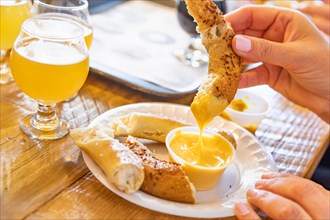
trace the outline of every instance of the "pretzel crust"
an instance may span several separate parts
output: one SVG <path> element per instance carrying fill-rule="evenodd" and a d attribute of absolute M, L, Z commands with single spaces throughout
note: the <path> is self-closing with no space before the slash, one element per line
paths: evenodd
<path fill-rule="evenodd" d="M 197 30 L 201 35 L 203 44 L 205 47 L 209 55 L 209 68 L 207 77 L 200 87 L 198 92 L 192 104 L 196 106 L 195 109 L 192 109 L 195 116 L 200 113 L 199 109 L 203 107 L 206 108 L 211 108 L 217 106 L 217 109 L 208 113 L 206 121 L 210 121 L 214 117 L 219 114 L 228 106 L 235 96 L 238 86 L 242 69 L 242 63 L 240 57 L 232 50 L 232 40 L 235 34 L 229 23 L 225 21 L 222 13 L 217 6 L 212 0 L 185 0 L 187 5 L 188 12 L 195 20 L 198 26 Z M 210 97 L 211 103 L 200 104 L 203 102 L 207 102 L 210 100 L 203 100 L 203 96 L 207 96 L 204 94 L 215 97 L 216 99 Z"/>

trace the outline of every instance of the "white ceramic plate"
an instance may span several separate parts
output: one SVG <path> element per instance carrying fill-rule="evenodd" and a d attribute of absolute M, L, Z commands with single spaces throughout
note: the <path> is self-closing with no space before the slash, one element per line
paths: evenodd
<path fill-rule="evenodd" d="M 236 139 L 237 143 L 237 150 L 236 155 L 241 167 L 241 178 L 239 178 L 239 173 L 236 168 L 235 164 L 230 165 L 221 178 L 217 186 L 211 190 L 205 191 L 199 191 L 195 194 L 198 200 L 196 204 L 188 204 L 173 202 L 155 197 L 141 191 L 138 191 L 132 194 L 127 194 L 120 191 L 107 182 L 104 174 L 100 168 L 95 164 L 93 160 L 83 153 L 84 160 L 90 170 L 100 182 L 117 195 L 137 205 L 156 211 L 179 216 L 192 217 L 201 217 L 208 218 L 225 217 L 234 215 L 233 211 L 233 207 L 236 202 L 242 202 L 246 201 L 245 194 L 248 188 L 253 186 L 255 182 L 259 179 L 262 173 L 269 172 L 276 172 L 277 169 L 271 156 L 266 150 L 256 139 L 253 135 L 239 126 L 220 117 L 216 117 L 209 127 L 224 128 L 232 132 Z M 196 124 L 193 116 L 188 106 L 164 103 L 139 103 L 123 106 L 109 110 L 92 121 L 91 126 L 102 124 L 106 125 L 111 122 L 112 118 L 134 112 L 161 114 L 168 117 L 182 120 L 192 124 Z M 155 153 L 158 158 L 168 160 L 168 153 L 164 144 L 149 141 L 144 143 Z"/>

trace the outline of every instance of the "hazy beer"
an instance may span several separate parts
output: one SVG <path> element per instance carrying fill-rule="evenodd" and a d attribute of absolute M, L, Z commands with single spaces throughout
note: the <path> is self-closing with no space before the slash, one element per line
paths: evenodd
<path fill-rule="evenodd" d="M 31 39 L 21 43 L 26 44 L 17 49 L 14 48 L 12 55 L 11 65 L 14 78 L 18 86 L 30 97 L 43 103 L 54 103 L 62 101 L 68 98 L 77 92 L 81 88 L 87 77 L 88 69 L 88 58 L 80 52 L 78 48 L 72 47 L 63 43 L 58 43 L 36 40 Z"/>
<path fill-rule="evenodd" d="M 0 23 L 0 46 L 1 50 L 7 50 L 12 48 L 14 42 L 20 31 L 21 25 L 27 18 L 31 17 L 30 10 L 30 5 L 28 1 L 5 0 L 0 0 L 0 18 L 1 16 Z"/>
<path fill-rule="evenodd" d="M 37 17 L 26 20 L 22 25 L 21 31 L 13 46 L 11 57 L 12 74 L 17 84 L 23 92 L 32 98 L 38 101 L 38 110 L 37 114 L 28 115 L 20 121 L 20 129 L 31 138 L 36 139 L 49 140 L 61 138 L 69 133 L 69 124 L 63 119 L 57 116 L 55 108 L 57 102 L 63 101 L 77 92 L 83 85 L 87 77 L 89 69 L 89 55 L 84 40 L 84 30 L 76 23 L 68 19 L 41 17 Z"/>

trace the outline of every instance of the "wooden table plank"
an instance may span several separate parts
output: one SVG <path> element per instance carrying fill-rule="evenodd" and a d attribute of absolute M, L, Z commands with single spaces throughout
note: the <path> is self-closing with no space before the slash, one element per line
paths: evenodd
<path fill-rule="evenodd" d="M 318 163 L 315 158 L 321 158 L 324 153 L 324 148 L 326 148 L 329 142 L 329 125 L 323 121 L 315 114 L 306 109 L 296 105 L 277 93 L 272 101 L 273 105 L 272 110 L 262 122 L 256 133 L 257 138 L 268 150 L 272 155 L 277 166 L 280 172 L 284 172 L 305 177 L 310 170 L 312 166 L 315 169 L 314 163 Z"/>

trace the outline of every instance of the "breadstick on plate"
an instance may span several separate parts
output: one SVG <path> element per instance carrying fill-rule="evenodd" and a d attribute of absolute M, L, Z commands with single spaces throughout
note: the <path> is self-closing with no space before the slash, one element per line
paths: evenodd
<path fill-rule="evenodd" d="M 232 48 L 232 39 L 235 34 L 229 23 L 225 21 L 222 13 L 217 6 L 212 0 L 185 0 L 189 14 L 194 18 L 198 26 L 197 30 L 201 35 L 203 44 L 208 52 L 209 56 L 209 73 L 206 79 L 201 86 L 191 105 L 191 109 L 200 127 L 201 128 L 205 127 L 214 117 L 218 115 L 228 106 L 235 96 L 238 86 L 242 69 L 241 60 L 239 56 L 235 54 Z"/>
<path fill-rule="evenodd" d="M 126 193 L 131 193 L 137 191 L 143 183 L 144 177 L 144 172 L 142 164 L 139 157 L 117 140 L 116 140 L 111 137 L 111 133 L 103 133 L 108 129 L 99 129 L 95 128 L 81 128 L 72 130 L 70 134 L 79 148 L 92 158 L 103 171 L 104 172 L 108 182 L 114 185 L 118 189 Z"/>
<path fill-rule="evenodd" d="M 168 133 L 172 130 L 179 127 L 191 126 L 191 124 L 175 119 L 169 118 L 164 116 L 147 113 L 132 112 L 128 114 L 121 116 L 113 118 L 109 127 L 113 130 L 115 137 L 123 136 L 124 137 L 131 136 L 160 142 L 165 144 L 165 139 Z M 221 135 L 225 138 L 236 148 L 236 141 L 232 133 L 225 129 L 219 128 L 213 128 L 217 133 Z"/>
<path fill-rule="evenodd" d="M 167 134 L 172 130 L 178 127 L 188 126 L 187 124 L 178 120 L 168 118 L 163 116 L 143 113 L 134 112 L 118 117 L 114 118 L 111 123 L 111 126 L 114 131 L 115 136 L 126 136 L 130 135 L 139 138 L 147 139 L 157 141 L 164 143 Z"/>
<path fill-rule="evenodd" d="M 183 169 L 181 165 L 177 163 L 160 160 L 153 156 L 152 152 L 135 138 L 129 135 L 123 143 L 128 147 L 137 155 L 139 156 L 141 160 L 144 167 L 145 177 L 144 181 L 140 189 L 145 192 L 161 198 L 177 202 L 192 203 L 196 203 L 195 190 L 194 185 L 190 182 Z"/>

